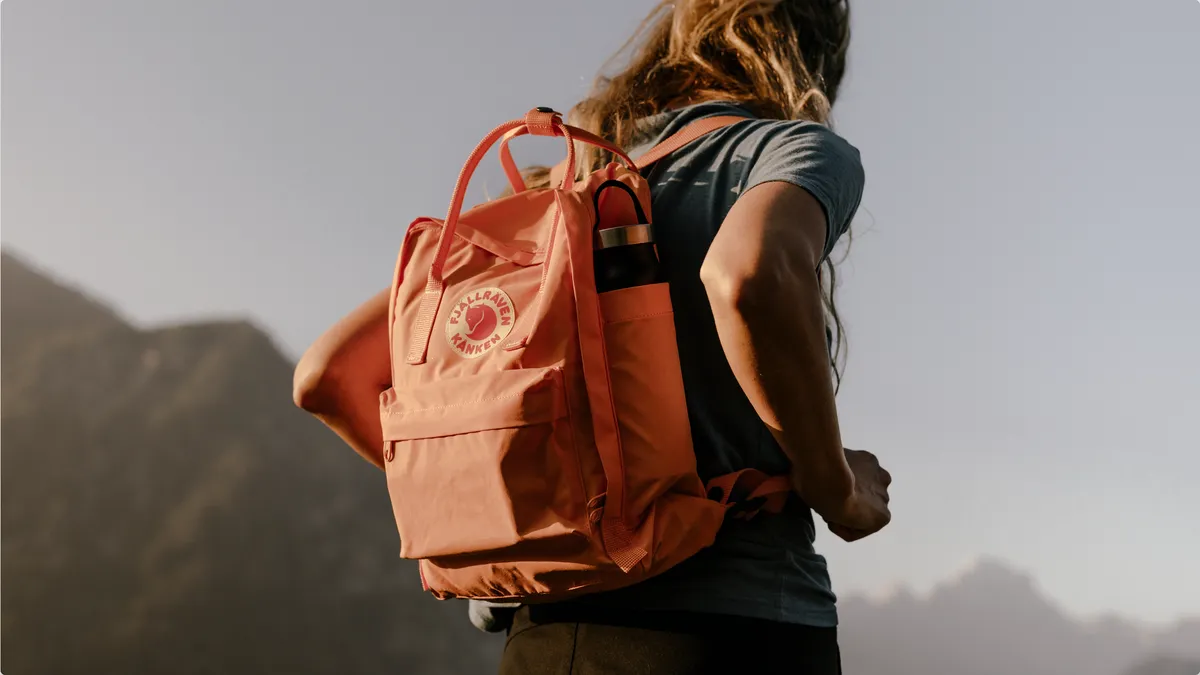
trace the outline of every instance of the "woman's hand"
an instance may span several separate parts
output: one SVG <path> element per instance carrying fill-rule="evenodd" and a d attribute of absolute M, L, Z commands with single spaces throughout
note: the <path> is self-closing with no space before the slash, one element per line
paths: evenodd
<path fill-rule="evenodd" d="M 847 502 L 844 512 L 826 520 L 831 532 L 847 542 L 860 540 L 882 529 L 891 521 L 888 488 L 892 480 L 890 473 L 881 466 L 876 456 L 871 452 L 845 449 L 845 456 L 854 478 L 854 489 L 851 497 Z"/>

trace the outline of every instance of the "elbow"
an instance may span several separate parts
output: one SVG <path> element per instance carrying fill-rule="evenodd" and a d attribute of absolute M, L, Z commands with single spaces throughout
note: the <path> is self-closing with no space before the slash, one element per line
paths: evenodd
<path fill-rule="evenodd" d="M 747 274 L 744 270 L 737 269 L 720 259 L 715 259 L 710 255 L 703 261 L 700 271 L 700 279 L 711 304 L 723 306 L 737 306 L 748 293 L 748 288 L 752 281 L 752 276 Z"/>
<path fill-rule="evenodd" d="M 700 271 L 700 278 L 710 302 L 714 306 L 744 314 L 767 302 L 779 297 L 779 293 L 784 290 L 784 281 L 781 276 L 765 265 L 740 265 L 718 259 L 705 259 Z"/>
<path fill-rule="evenodd" d="M 743 314 L 776 313 L 781 303 L 795 310 L 810 302 L 820 303 L 820 284 L 815 268 L 809 268 L 796 256 L 789 256 L 779 250 L 767 255 L 754 257 L 709 255 L 703 262 L 700 272 L 700 278 L 710 302 L 714 307 Z"/>
<path fill-rule="evenodd" d="M 326 364 L 314 363 L 308 354 L 304 356 L 297 365 L 293 375 L 293 401 L 296 406 L 306 411 L 314 414 L 324 412 L 329 399 L 327 392 L 330 387 L 329 369 Z"/>

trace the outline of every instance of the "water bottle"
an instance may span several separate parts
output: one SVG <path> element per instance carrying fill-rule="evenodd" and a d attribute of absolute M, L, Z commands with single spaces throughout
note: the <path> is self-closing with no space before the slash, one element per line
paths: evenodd
<path fill-rule="evenodd" d="M 628 226 L 608 228 L 599 231 L 597 245 L 594 254 L 594 262 L 597 291 L 601 293 L 620 289 L 665 282 L 655 248 L 651 227 L 647 224 L 636 224 Z"/>
<path fill-rule="evenodd" d="M 630 225 L 601 229 L 596 232 L 594 255 L 594 266 L 596 286 L 599 293 L 645 285 L 661 283 L 666 281 L 655 247 L 652 226 L 647 222 L 639 202 L 631 189 L 618 181 L 607 181 L 597 188 L 594 198 L 597 205 L 601 191 L 610 187 L 618 187 L 628 194 L 633 201 L 639 223 Z"/>

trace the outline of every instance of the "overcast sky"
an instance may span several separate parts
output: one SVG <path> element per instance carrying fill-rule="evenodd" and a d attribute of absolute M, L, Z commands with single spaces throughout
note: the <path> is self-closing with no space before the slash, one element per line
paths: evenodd
<path fill-rule="evenodd" d="M 894 474 L 894 523 L 880 535 L 852 546 L 821 537 L 838 592 L 883 589 L 901 581 L 923 590 L 982 555 L 996 555 L 1032 572 L 1049 595 L 1080 616 L 1112 611 L 1153 622 L 1200 611 L 1200 355 L 1200 4 L 1194 0 L 857 0 L 848 80 L 836 109 L 836 128 L 862 151 L 869 179 L 841 296 L 850 331 L 850 362 L 840 405 L 847 444 L 875 451 Z M 293 356 L 350 307 L 388 283 L 404 226 L 418 215 L 442 215 L 462 161 L 486 130 L 539 104 L 567 110 L 650 5 L 632 0 L 597 3 L 516 1 L 411 2 L 348 0 L 6 0 L 2 6 L 3 244 L 104 298 L 142 325 L 232 315 L 254 318 Z M 523 139 L 515 145 L 520 162 L 555 160 L 556 147 Z M 475 185 L 499 191 L 503 176 L 492 159 Z"/>

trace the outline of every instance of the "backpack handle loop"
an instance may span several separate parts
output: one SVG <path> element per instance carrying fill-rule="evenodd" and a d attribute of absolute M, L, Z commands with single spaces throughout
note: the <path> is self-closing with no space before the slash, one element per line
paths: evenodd
<path fill-rule="evenodd" d="M 609 151 L 622 160 L 630 171 L 639 172 L 638 166 L 619 147 L 589 132 L 563 123 L 561 114 L 549 108 L 534 108 L 523 118 L 504 123 L 492 130 L 474 149 L 458 177 L 450 206 L 440 234 L 434 259 L 431 265 L 414 332 L 414 338 L 406 359 L 408 364 L 419 364 L 425 361 L 434 321 L 444 293 L 444 268 L 470 179 L 483 157 L 497 141 L 501 142 L 500 157 L 505 171 L 516 192 L 524 191 L 525 185 L 508 148 L 508 141 L 522 135 L 563 136 L 567 143 L 566 167 L 559 189 L 571 189 L 575 182 L 576 164 L 575 139 Z M 748 118 L 738 116 L 719 116 L 700 120 L 687 126 L 637 160 L 647 166 L 707 133 Z"/>
<path fill-rule="evenodd" d="M 637 166 L 621 149 L 608 141 L 582 129 L 561 123 L 561 114 L 548 109 L 541 108 L 532 110 L 526 117 L 527 129 L 517 128 L 505 134 L 500 141 L 499 154 L 501 164 L 514 194 L 528 189 L 512 155 L 508 142 L 515 138 L 527 134 L 549 136 L 563 136 L 568 128 L 572 138 L 607 150 L 617 156 L 631 171 L 638 172 Z M 559 184 L 559 189 L 570 189 L 574 182 L 574 161 L 569 163 L 569 170 L 565 173 L 563 182 Z M 540 115 L 546 115 L 553 120 L 548 127 Z"/>
<path fill-rule="evenodd" d="M 419 364 L 425 361 L 434 323 L 444 292 L 444 266 L 450 250 L 470 179 L 484 156 L 498 140 L 506 140 L 527 134 L 550 136 L 563 136 L 567 142 L 567 170 L 559 189 L 569 189 L 574 186 L 575 156 L 574 140 L 579 140 L 608 150 L 621 158 L 630 170 L 636 172 L 638 168 L 627 155 L 613 144 L 591 133 L 563 123 L 560 114 L 548 108 L 535 108 L 523 118 L 503 123 L 492 130 L 473 150 L 458 177 L 446 218 L 442 226 L 435 255 L 430 268 L 413 335 L 414 339 L 406 359 L 408 364 Z M 519 177 L 509 152 L 506 156 L 502 151 L 502 162 L 511 181 L 514 174 Z"/>

